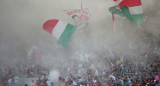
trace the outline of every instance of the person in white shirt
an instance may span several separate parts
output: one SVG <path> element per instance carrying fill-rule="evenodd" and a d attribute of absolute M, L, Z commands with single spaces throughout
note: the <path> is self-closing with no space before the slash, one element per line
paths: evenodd
<path fill-rule="evenodd" d="M 32 80 L 32 82 L 28 85 L 31 86 L 35 86 L 34 80 Z"/>
<path fill-rule="evenodd" d="M 12 82 L 12 79 L 10 77 L 7 82 L 10 86 Z"/>
<path fill-rule="evenodd" d="M 47 86 L 51 86 L 51 84 L 50 80 L 47 80 Z"/>
<path fill-rule="evenodd" d="M 16 85 L 18 82 L 19 77 L 17 76 L 14 77 L 15 83 Z"/>

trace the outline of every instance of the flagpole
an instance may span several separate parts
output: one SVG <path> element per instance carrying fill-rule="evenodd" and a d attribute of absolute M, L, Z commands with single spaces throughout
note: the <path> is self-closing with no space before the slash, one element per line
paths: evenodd
<path fill-rule="evenodd" d="M 138 23 L 138 29 L 135 31 L 137 32 L 142 30 L 141 27 L 140 23 L 139 25 Z"/>
<path fill-rule="evenodd" d="M 82 8 L 82 0 L 81 1 L 81 10 Z"/>
<path fill-rule="evenodd" d="M 141 31 L 141 26 L 142 25 L 138 24 L 138 27 Z"/>
<path fill-rule="evenodd" d="M 114 24 L 115 18 L 114 17 L 114 13 L 112 11 L 112 32 L 114 32 L 114 27 L 115 25 L 114 26 L 115 22 Z"/>

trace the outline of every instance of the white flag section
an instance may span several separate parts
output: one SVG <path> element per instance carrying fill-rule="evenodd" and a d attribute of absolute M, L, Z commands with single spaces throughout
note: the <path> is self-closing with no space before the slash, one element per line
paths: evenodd
<path fill-rule="evenodd" d="M 87 28 L 89 19 L 89 12 L 87 8 L 85 9 L 81 9 L 69 10 L 65 10 L 65 13 L 69 16 L 71 16 L 76 26 L 77 26 L 81 29 L 83 29 Z"/>

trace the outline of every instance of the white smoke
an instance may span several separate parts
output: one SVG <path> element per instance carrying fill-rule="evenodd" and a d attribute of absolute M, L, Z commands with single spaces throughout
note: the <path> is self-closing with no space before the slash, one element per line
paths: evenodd
<path fill-rule="evenodd" d="M 144 35 L 143 31 L 150 33 L 155 36 L 160 38 L 159 36 L 160 32 L 159 28 L 160 14 L 159 8 L 160 8 L 159 0 L 142 0 L 143 7 L 144 11 L 145 21 L 141 28 L 143 30 L 138 32 L 139 27 L 128 20 L 115 15 L 115 28 L 112 34 L 112 16 L 110 12 L 109 14 L 108 8 L 115 5 L 112 0 L 83 0 L 83 8 L 88 8 L 90 13 L 89 27 L 83 32 L 75 32 L 72 37 L 70 41 L 69 45 L 71 49 L 67 51 L 63 49 L 56 39 L 42 29 L 43 23 L 48 19 L 57 19 L 68 22 L 74 24 L 73 20 L 64 13 L 63 10 L 72 9 L 80 9 L 80 0 L 69 0 L 71 1 L 63 0 L 47 0 L 49 1 L 41 0 L 17 0 L 13 1 L 9 0 L 0 0 L 0 9 L 1 13 L 0 18 L 1 18 L 0 23 L 0 52 L 1 62 L 13 63 L 13 59 L 17 60 L 17 62 L 21 62 L 18 60 L 24 60 L 24 62 L 28 62 L 24 59 L 29 56 L 32 58 L 34 58 L 33 54 L 38 52 L 40 55 L 40 59 L 43 62 L 38 62 L 43 65 L 53 65 L 58 68 L 62 69 L 62 68 L 68 68 L 68 72 L 77 69 L 73 69 L 72 65 L 75 63 L 79 64 L 83 64 L 84 61 L 90 64 L 91 69 L 96 69 L 96 61 L 103 57 L 107 58 L 111 57 L 115 57 L 115 52 L 119 52 L 120 54 L 127 55 L 125 54 L 134 56 L 138 53 L 143 53 L 146 48 L 149 47 L 145 45 L 151 45 L 150 43 L 144 42 L 144 38 L 148 38 Z M 52 81 L 57 81 L 59 76 L 59 70 L 51 70 L 49 76 Z M 72 61 L 76 61 L 72 64 L 71 63 Z M 37 48 L 33 47 L 34 44 Z"/>
<path fill-rule="evenodd" d="M 50 70 L 49 77 L 50 81 L 53 81 L 54 83 L 58 82 L 59 76 L 60 75 L 58 70 L 52 70 L 51 72 Z"/>

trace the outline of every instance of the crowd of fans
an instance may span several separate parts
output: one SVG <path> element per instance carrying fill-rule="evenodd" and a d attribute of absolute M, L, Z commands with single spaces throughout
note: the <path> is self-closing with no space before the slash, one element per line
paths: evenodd
<path fill-rule="evenodd" d="M 53 81 L 48 78 L 50 69 L 49 67 L 43 67 L 39 65 L 28 65 L 30 66 L 24 65 L 16 65 L 8 66 L 3 64 L 0 70 L 0 75 L 2 86 L 50 86 L 159 86 L 160 84 L 160 62 L 159 60 L 148 63 L 141 60 L 137 61 L 139 62 L 135 62 L 128 60 L 123 60 L 117 59 L 108 60 L 108 64 L 104 64 L 100 62 L 99 62 L 95 64 L 84 64 L 76 65 L 73 67 L 77 69 L 72 70 L 72 68 L 68 68 L 61 70 L 57 70 L 61 73 L 60 74 L 58 82 Z M 38 79 L 36 80 L 32 80 L 29 84 L 27 83 L 19 84 L 21 77 L 31 78 L 34 77 L 38 77 Z"/>
<path fill-rule="evenodd" d="M 18 82 L 19 84 L 19 79 L 22 77 L 28 78 L 33 77 L 35 77 L 43 75 L 48 75 L 49 71 L 46 67 L 43 67 L 39 65 L 28 65 L 22 64 L 24 65 L 15 64 L 17 65 L 11 65 L 3 64 L 1 65 L 0 74 L 1 83 L 0 85 L 3 84 L 2 86 L 17 86 Z"/>

